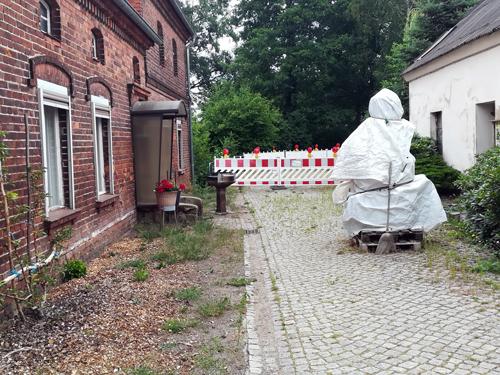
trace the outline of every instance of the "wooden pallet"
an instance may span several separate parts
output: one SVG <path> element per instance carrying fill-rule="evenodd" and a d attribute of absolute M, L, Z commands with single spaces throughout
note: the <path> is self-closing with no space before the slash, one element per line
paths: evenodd
<path fill-rule="evenodd" d="M 423 229 L 417 230 L 409 230 L 389 231 L 393 236 L 396 248 L 400 250 L 421 250 L 423 239 Z M 381 236 L 386 232 L 383 231 L 362 231 L 354 238 L 361 251 L 375 252 Z"/>

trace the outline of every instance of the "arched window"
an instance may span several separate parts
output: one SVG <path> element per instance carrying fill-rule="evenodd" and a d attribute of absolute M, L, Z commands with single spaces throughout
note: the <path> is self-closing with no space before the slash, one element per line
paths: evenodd
<path fill-rule="evenodd" d="M 91 49 L 92 58 L 97 61 L 101 62 L 103 64 L 105 63 L 104 44 L 104 40 L 103 36 L 101 32 L 98 28 L 93 28 L 91 31 L 91 36 L 92 40 Z"/>
<path fill-rule="evenodd" d="M 133 65 L 134 81 L 141 83 L 140 82 L 141 78 L 139 61 L 137 57 L 135 55 L 133 58 Z"/>
<path fill-rule="evenodd" d="M 39 0 L 40 14 L 40 20 L 39 25 L 42 32 L 60 41 L 61 37 L 61 33 L 60 12 L 59 6 L 56 0 Z"/>
<path fill-rule="evenodd" d="M 91 46 L 91 53 L 94 60 L 98 60 L 97 49 L 97 42 L 95 34 L 92 31 L 91 36 L 92 41 Z"/>
<path fill-rule="evenodd" d="M 50 12 L 50 8 L 46 2 L 42 0 L 40 2 L 40 27 L 42 31 L 50 35 L 51 33 L 51 25 Z"/>
<path fill-rule="evenodd" d="M 161 66 L 164 66 L 165 64 L 165 54 L 164 43 L 162 42 L 163 43 L 159 45 L 159 61 Z M 160 22 L 158 20 L 157 25 L 158 34 L 162 40 L 163 42 L 163 28 Z"/>
<path fill-rule="evenodd" d="M 172 39 L 172 44 L 173 60 L 173 64 L 174 76 L 177 76 L 178 74 L 178 62 L 177 47 L 175 39 Z"/>

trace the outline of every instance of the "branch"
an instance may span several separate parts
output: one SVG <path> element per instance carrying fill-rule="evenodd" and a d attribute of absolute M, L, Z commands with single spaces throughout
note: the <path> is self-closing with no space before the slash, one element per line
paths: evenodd
<path fill-rule="evenodd" d="M 13 354 L 20 351 L 24 351 L 32 349 L 31 347 L 28 347 L 24 348 L 16 349 L 8 353 L 3 357 L 1 358 L 4 359 L 5 359 L 12 354 Z"/>

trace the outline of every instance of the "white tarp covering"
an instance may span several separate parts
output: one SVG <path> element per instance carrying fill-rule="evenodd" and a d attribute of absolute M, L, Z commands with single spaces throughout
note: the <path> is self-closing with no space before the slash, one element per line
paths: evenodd
<path fill-rule="evenodd" d="M 386 231 L 389 175 L 389 164 L 392 163 L 391 184 L 391 199 L 389 225 L 390 230 L 414 229 L 423 228 L 427 231 L 447 220 L 435 187 L 424 175 L 415 176 L 415 159 L 410 153 L 411 141 L 415 128 L 410 122 L 402 119 L 403 109 L 398 96 L 388 89 L 384 89 L 371 98 L 369 106 L 370 117 L 357 128 L 340 147 L 331 179 L 345 181 L 334 190 L 333 197 L 335 204 L 345 204 L 343 223 L 346 234 L 351 237 L 356 235 L 362 230 L 377 230 Z"/>

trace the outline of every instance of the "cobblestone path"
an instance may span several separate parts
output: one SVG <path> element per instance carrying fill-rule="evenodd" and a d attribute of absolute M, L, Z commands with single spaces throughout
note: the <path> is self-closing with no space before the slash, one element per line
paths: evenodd
<path fill-rule="evenodd" d="M 276 191 L 264 187 L 245 190 L 244 197 L 250 212 L 240 215 L 242 228 L 246 230 L 245 245 L 247 276 L 258 279 L 248 289 L 251 299 L 248 311 L 248 332 L 249 374 L 458 374 L 500 374 L 500 317 L 497 292 L 473 295 L 465 284 L 452 284 L 434 268 L 424 267 L 425 254 L 408 252 L 379 256 L 372 254 L 346 250 L 348 245 L 342 235 L 340 213 L 331 200 L 331 188 L 298 188 Z"/>

